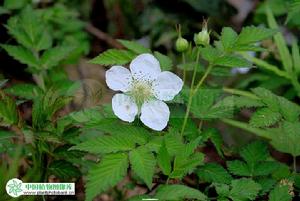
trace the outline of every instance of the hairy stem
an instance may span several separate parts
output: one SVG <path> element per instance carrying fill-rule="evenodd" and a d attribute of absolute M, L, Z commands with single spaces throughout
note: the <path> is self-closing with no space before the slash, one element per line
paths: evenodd
<path fill-rule="evenodd" d="M 225 87 L 223 87 L 223 91 L 231 94 L 238 95 L 239 95 L 253 99 L 259 100 L 260 98 L 253 94 L 249 92 L 241 90 L 234 89 Z"/>
<path fill-rule="evenodd" d="M 185 64 L 186 64 L 185 54 L 186 53 L 182 52 L 182 63 L 184 64 L 183 75 L 183 83 L 187 82 L 186 81 L 186 68 Z"/>

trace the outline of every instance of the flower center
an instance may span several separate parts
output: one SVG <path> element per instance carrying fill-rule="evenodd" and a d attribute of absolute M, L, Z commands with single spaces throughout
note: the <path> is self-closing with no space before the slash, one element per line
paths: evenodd
<path fill-rule="evenodd" d="M 153 95 L 151 83 L 139 81 L 134 81 L 132 85 L 132 90 L 129 92 L 131 96 L 135 99 L 137 105 L 140 106 L 146 101 L 150 99 Z"/>

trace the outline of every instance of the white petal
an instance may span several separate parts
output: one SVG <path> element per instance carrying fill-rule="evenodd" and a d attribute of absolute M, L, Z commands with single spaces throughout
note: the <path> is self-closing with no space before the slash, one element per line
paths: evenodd
<path fill-rule="evenodd" d="M 133 98 L 129 96 L 122 94 L 117 94 L 113 96 L 112 101 L 112 108 L 115 115 L 122 120 L 128 122 L 133 122 L 138 112 L 138 108 Z"/>
<path fill-rule="evenodd" d="M 142 54 L 136 57 L 130 64 L 130 68 L 133 78 L 137 79 L 138 80 L 152 81 L 158 76 L 161 71 L 159 62 L 153 55 L 149 54 L 145 53 L 147 54 Z"/>
<path fill-rule="evenodd" d="M 183 81 L 178 76 L 173 73 L 167 71 L 163 71 L 165 72 L 160 73 L 156 80 L 153 83 L 153 88 L 155 97 L 160 100 L 167 101 L 172 100 L 181 90 L 183 86 Z"/>
<path fill-rule="evenodd" d="M 153 100 L 151 101 L 145 102 L 142 106 L 141 110 L 141 114 L 140 118 L 143 123 L 150 128 L 157 131 L 161 131 L 162 130 L 166 127 L 169 120 L 170 112 L 168 107 L 167 104 L 159 100 Z"/>
<path fill-rule="evenodd" d="M 108 70 L 106 72 L 106 76 L 105 74 L 107 86 L 111 89 L 117 91 L 127 92 L 130 88 L 130 87 L 132 80 L 132 76 L 129 70 L 124 67 L 120 66 L 113 66 Z"/>

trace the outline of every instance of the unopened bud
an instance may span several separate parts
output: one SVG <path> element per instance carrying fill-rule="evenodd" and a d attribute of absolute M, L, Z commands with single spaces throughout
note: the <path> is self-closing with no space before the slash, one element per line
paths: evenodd
<path fill-rule="evenodd" d="M 203 29 L 202 31 L 197 34 L 194 35 L 194 41 L 196 45 L 202 45 L 206 46 L 209 45 L 210 41 L 210 37 L 208 32 L 207 29 Z"/>
<path fill-rule="evenodd" d="M 189 45 L 188 46 L 188 41 L 185 39 L 181 37 L 179 37 L 176 41 L 176 50 L 179 52 L 183 52 L 187 50 Z"/>

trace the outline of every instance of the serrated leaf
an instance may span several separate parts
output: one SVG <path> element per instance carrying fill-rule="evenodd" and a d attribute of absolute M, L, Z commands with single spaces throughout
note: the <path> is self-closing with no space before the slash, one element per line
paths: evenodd
<path fill-rule="evenodd" d="M 21 63 L 24 64 L 28 65 L 30 67 L 34 67 L 38 69 L 39 67 L 39 63 L 35 56 L 34 57 L 33 53 L 26 49 L 20 46 L 6 45 L 1 45 L 2 48 L 12 57 Z"/>
<path fill-rule="evenodd" d="M 116 153 L 114 152 L 127 151 L 131 150 L 135 147 L 135 143 L 129 139 L 128 139 L 126 135 L 115 135 L 111 136 L 100 136 L 95 139 L 91 139 L 72 147 L 71 150 L 79 150 L 84 151 L 95 154 Z"/>
<path fill-rule="evenodd" d="M 300 111 L 300 107 L 296 104 L 288 100 L 283 97 L 277 96 L 279 104 L 280 112 L 286 120 L 291 122 L 295 122 L 299 120 Z"/>
<path fill-rule="evenodd" d="M 159 150 L 157 157 L 157 160 L 158 164 L 162 171 L 165 175 L 169 175 L 171 171 L 171 158 L 165 145 L 165 143 L 163 143 Z"/>
<path fill-rule="evenodd" d="M 250 67 L 251 65 L 251 63 L 245 59 L 239 56 L 235 55 L 231 54 L 233 55 L 228 55 L 220 57 L 214 60 L 213 63 L 216 65 L 230 67 Z"/>
<path fill-rule="evenodd" d="M 48 168 L 48 174 L 50 175 L 54 175 L 61 179 L 66 181 L 71 179 L 73 178 L 77 178 L 81 176 L 81 174 L 78 168 L 71 163 L 67 161 L 61 160 L 56 160 L 51 163 Z"/>
<path fill-rule="evenodd" d="M 115 154 L 110 154 L 105 156 L 100 162 L 100 163 L 90 170 L 88 176 L 87 175 L 86 192 L 86 201 L 92 201 L 95 196 L 107 190 L 115 185 L 122 180 L 125 176 L 127 172 L 128 164 L 128 158 L 127 154 L 123 153 L 117 153 Z"/>
<path fill-rule="evenodd" d="M 151 50 L 145 47 L 139 43 L 134 41 L 123 40 L 119 39 L 118 41 L 129 50 L 130 50 L 135 53 L 138 54 L 147 53 L 151 53 Z"/>
<path fill-rule="evenodd" d="M 69 55 L 74 48 L 73 47 L 63 46 L 59 46 L 52 48 L 45 51 L 42 56 L 41 59 L 41 64 L 44 70 L 45 69 L 51 69 L 51 68 L 56 66 L 64 59 Z"/>
<path fill-rule="evenodd" d="M 261 187 L 259 184 L 250 179 L 244 179 L 244 178 L 242 179 L 232 180 L 231 187 L 232 185 L 232 189 L 230 191 L 230 198 L 234 201 L 238 201 L 255 200 Z"/>
<path fill-rule="evenodd" d="M 292 197 L 289 192 L 289 187 L 285 185 L 281 186 L 282 185 L 278 185 L 270 192 L 269 197 L 269 201 L 288 201 L 292 200 Z"/>
<path fill-rule="evenodd" d="M 262 196 L 264 195 L 272 189 L 276 183 L 276 180 L 275 180 L 271 178 L 263 178 L 265 177 L 258 179 L 255 181 L 261 185 L 261 187 L 262 187 L 260 192 L 259 195 Z"/>
<path fill-rule="evenodd" d="M 237 44 L 239 45 L 243 45 L 248 44 L 255 43 L 268 38 L 272 36 L 277 32 L 276 30 L 260 27 L 248 26 L 250 27 L 244 27 L 239 35 L 237 39 Z"/>
<path fill-rule="evenodd" d="M 227 166 L 229 171 L 233 174 L 239 176 L 251 176 L 251 171 L 246 163 L 238 160 L 233 160 L 235 161 L 227 161 Z"/>
<path fill-rule="evenodd" d="M 211 62 L 213 62 L 223 54 L 217 49 L 210 46 L 207 47 L 199 49 L 202 51 L 200 51 L 203 58 L 208 61 Z"/>
<path fill-rule="evenodd" d="M 155 50 L 154 55 L 158 60 L 160 64 L 162 71 L 170 71 L 172 69 L 173 63 L 171 59 L 167 56 L 163 54 L 162 54 L 159 52 L 156 51 Z"/>
<path fill-rule="evenodd" d="M 27 1 L 28 0 L 5 0 L 4 3 L 4 7 L 11 10 L 16 9 L 20 9 L 26 5 Z"/>
<path fill-rule="evenodd" d="M 202 167 L 197 170 L 197 174 L 200 179 L 206 181 L 204 182 L 209 182 L 224 183 L 228 184 L 231 182 L 232 178 L 230 174 L 220 165 L 216 163 L 207 163 Z"/>
<path fill-rule="evenodd" d="M 196 167 L 202 164 L 203 164 L 204 158 L 204 154 L 202 153 L 197 152 L 188 157 L 187 158 L 186 154 L 180 154 L 175 157 L 173 170 L 171 174 L 170 173 L 170 178 L 181 178 L 187 174 L 192 172 Z"/>
<path fill-rule="evenodd" d="M 163 200 L 173 200 L 190 199 L 194 199 L 203 201 L 207 200 L 207 197 L 201 192 L 196 189 L 191 188 L 183 185 L 161 185 L 157 190 L 157 192 L 155 196 L 156 199 Z"/>
<path fill-rule="evenodd" d="M 271 110 L 275 111 L 279 111 L 279 105 L 278 100 L 276 95 L 275 95 L 270 91 L 266 89 L 261 87 L 257 87 L 257 88 L 252 89 L 252 92 L 257 95 L 257 96 L 261 98 L 261 101 L 267 105 Z"/>
<path fill-rule="evenodd" d="M 133 170 L 146 184 L 150 190 L 152 187 L 152 180 L 154 173 L 156 162 L 154 155 L 146 149 L 142 147 L 143 148 L 138 148 L 134 150 L 129 153 L 130 163 Z"/>
<path fill-rule="evenodd" d="M 98 56 L 91 60 L 90 63 L 94 64 L 107 65 L 121 65 L 126 64 L 132 61 L 136 56 L 137 55 L 131 52 L 132 51 L 114 49 L 110 49 L 102 53 Z"/>
<path fill-rule="evenodd" d="M 203 132 L 203 134 L 204 138 L 208 138 L 212 142 L 215 147 L 217 151 L 220 156 L 223 156 L 222 149 L 223 140 L 221 135 L 219 131 L 217 129 L 211 128 L 212 129 L 208 129 Z"/>
<path fill-rule="evenodd" d="M 300 133 L 299 135 L 300 127 L 300 123 L 298 122 L 293 123 L 284 121 L 280 128 L 271 130 L 272 134 L 271 145 L 276 149 L 281 152 L 288 153 L 294 156 L 299 156 L 300 154 L 300 147 L 298 143 L 300 140 Z"/>
<path fill-rule="evenodd" d="M 273 125 L 278 122 L 281 118 L 281 114 L 277 112 L 275 112 L 268 108 L 261 108 L 263 109 L 258 109 L 251 117 L 250 121 L 250 125 L 254 127 L 268 127 Z"/>
<path fill-rule="evenodd" d="M 273 161 L 264 161 L 266 162 L 261 162 L 255 165 L 253 169 L 253 176 L 264 176 L 272 174 L 278 167 L 278 163 Z"/>
<path fill-rule="evenodd" d="M 170 156 L 173 156 L 183 151 L 184 149 L 184 145 L 182 139 L 182 138 L 179 134 L 171 132 L 164 136 L 166 147 Z"/>
<path fill-rule="evenodd" d="M 17 124 L 19 121 L 19 115 L 18 113 L 16 104 L 14 100 L 0 91 L 0 125 L 5 126 L 9 126 L 15 124 Z"/>
<path fill-rule="evenodd" d="M 254 164 L 261 161 L 265 161 L 269 156 L 269 154 L 268 149 L 266 144 L 260 141 L 256 141 L 249 144 L 242 149 L 240 153 L 241 157 L 249 164 Z"/>
<path fill-rule="evenodd" d="M 5 89 L 4 91 L 9 94 L 23 98 L 27 100 L 31 100 L 35 98 L 37 96 L 42 94 L 42 90 L 38 87 L 36 85 L 24 83 L 22 84 L 17 84 L 13 85 L 10 87 Z"/>
<path fill-rule="evenodd" d="M 232 50 L 231 49 L 235 43 L 235 42 L 237 38 L 237 34 L 232 28 L 228 27 L 224 27 L 222 30 L 221 37 L 221 41 L 223 46 L 225 50 L 226 51 Z"/>

